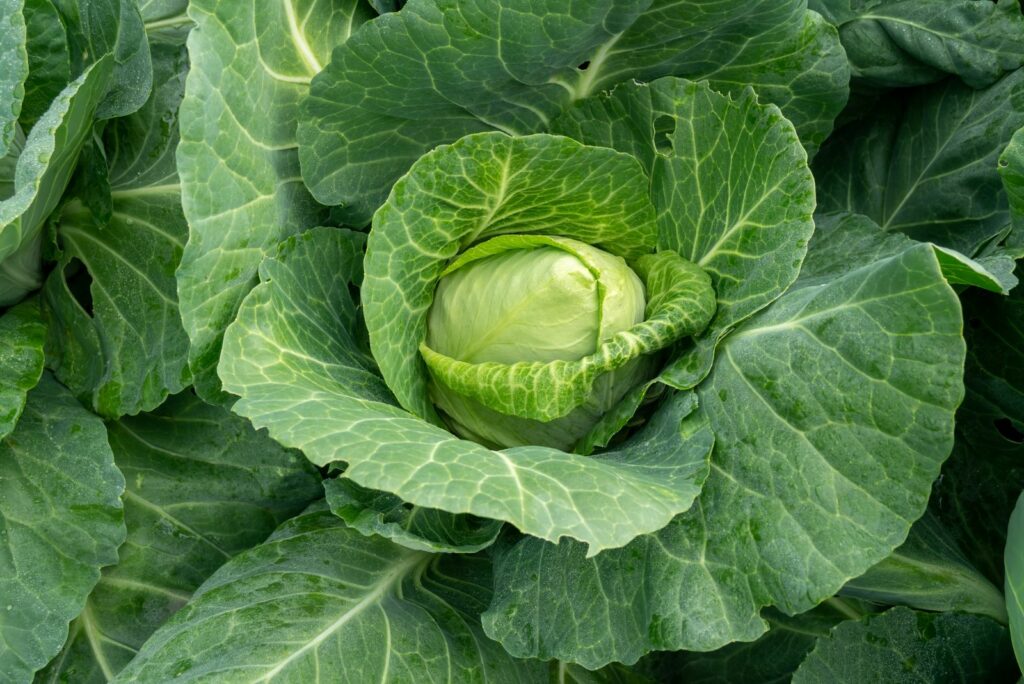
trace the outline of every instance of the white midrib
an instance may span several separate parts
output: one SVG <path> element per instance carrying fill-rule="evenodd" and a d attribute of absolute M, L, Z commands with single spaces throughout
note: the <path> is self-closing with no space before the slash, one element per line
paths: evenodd
<path fill-rule="evenodd" d="M 101 644 L 102 638 L 93 620 L 90 606 L 88 601 L 80 616 L 81 623 L 87 640 L 99 667 L 104 676 L 108 681 L 112 679 L 116 673 L 110 665 L 102 648 Z"/>
<path fill-rule="evenodd" d="M 374 584 L 364 598 L 347 610 L 336 620 L 301 647 L 253 682 L 269 682 L 289 665 L 304 654 L 317 647 L 346 624 L 377 602 L 393 585 L 407 574 L 412 568 L 420 563 L 431 554 L 421 553 L 412 553 Z"/>
<path fill-rule="evenodd" d="M 592 94 L 601 70 L 611 51 L 614 46 L 624 33 L 618 33 L 613 36 L 598 49 L 591 59 L 589 64 L 586 70 L 580 72 L 580 76 L 575 88 L 574 97 L 575 100 L 584 99 Z"/>
<path fill-rule="evenodd" d="M 301 29 L 300 29 L 292 0 L 284 0 L 284 5 L 290 32 L 294 42 L 303 60 L 311 70 L 312 75 L 319 73 L 323 68 L 307 41 Z"/>

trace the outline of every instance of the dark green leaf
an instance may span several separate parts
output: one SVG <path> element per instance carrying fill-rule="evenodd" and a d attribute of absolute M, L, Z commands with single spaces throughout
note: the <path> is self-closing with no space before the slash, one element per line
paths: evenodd
<path fill-rule="evenodd" d="M 1014 133 L 1024 125 L 1024 69 L 1018 69 L 980 92 L 953 80 L 914 92 L 905 100 L 892 100 L 876 107 L 876 114 L 846 128 L 824 147 L 814 162 L 820 212 L 845 211 L 867 215 L 887 231 L 900 231 L 917 240 L 934 242 L 972 256 L 1010 223 L 1008 204 L 997 170 L 997 159 Z"/>
<path fill-rule="evenodd" d="M 47 280 L 44 291 L 49 324 L 48 361 L 57 376 L 99 414 L 111 418 L 156 408 L 168 395 L 179 391 L 191 381 L 187 365 L 188 340 L 180 320 L 174 271 L 182 255 L 188 230 L 181 208 L 180 188 L 174 162 L 177 142 L 177 110 L 182 96 L 187 63 L 184 47 L 158 44 L 152 49 L 158 86 L 140 111 L 109 124 L 104 135 L 109 161 L 109 217 L 103 218 L 88 208 L 88 196 L 70 201 L 62 210 L 57 235 L 63 251 L 60 261 Z M 91 308 L 84 310 L 75 289 L 89 287 Z M 84 269 L 72 275 L 68 266 L 74 261 Z"/>
<path fill-rule="evenodd" d="M 769 604 L 791 614 L 807 610 L 887 556 L 906 538 L 911 522 L 923 514 L 932 483 L 952 445 L 953 413 L 963 395 L 961 376 L 964 352 L 959 303 L 942 276 L 933 247 L 921 244 L 895 256 L 863 266 L 824 285 L 789 292 L 724 340 L 713 372 L 698 389 L 702 411 L 716 432 L 711 471 L 696 505 L 663 530 L 587 560 L 580 544 L 564 541 L 557 545 L 525 538 L 499 557 L 495 599 L 484 617 L 485 629 L 514 655 L 571 660 L 592 668 L 615 659 L 629 664 L 650 650 L 711 650 L 732 641 L 754 639 L 768 628 L 758 612 Z"/>
<path fill-rule="evenodd" d="M 86 598 L 100 578 L 100 568 L 117 562 L 117 550 L 126 537 L 121 497 L 126 481 L 115 465 L 102 421 L 82 408 L 67 390 L 46 374 L 30 395 L 24 413 L 14 431 L 0 442 L 0 608 L 0 679 L 6 682 L 26 682 L 57 653 L 68 635 L 68 623 L 82 611 Z"/>
<path fill-rule="evenodd" d="M 926 613 L 898 607 L 877 616 L 870 616 L 860 621 L 846 621 L 836 626 L 828 638 L 822 638 L 794 675 L 792 684 L 861 684 L 865 682 L 907 683 L 926 682 L 943 683 L 1012 682 L 1017 676 L 1005 628 L 989 618 L 957 613 Z"/>
<path fill-rule="evenodd" d="M 117 681 L 268 681 L 306 683 L 315 680 L 365 682 L 371 681 L 533 683 L 543 680 L 544 664 L 530 661 L 517 662 L 482 634 L 477 617 L 490 595 L 490 565 L 483 557 L 438 556 L 412 550 L 350 529 L 329 512 L 310 512 L 285 522 L 265 543 L 230 560 L 199 589 L 194 599 L 153 635 Z"/>
<path fill-rule="evenodd" d="M 189 392 L 170 398 L 159 410 L 108 425 L 115 462 L 128 481 L 123 500 L 128 537 L 119 552 L 119 564 L 105 569 L 79 617 L 71 624 L 69 638 L 61 654 L 37 678 L 37 682 L 107 682 L 129 662 L 145 640 L 172 614 L 185 604 L 198 586 L 229 558 L 261 542 L 283 521 L 299 512 L 322 494 L 318 475 L 300 454 L 283 449 L 243 420 L 219 408 L 206 405 Z"/>
<path fill-rule="evenodd" d="M 43 347 L 46 331 L 41 318 L 38 301 L 29 300 L 10 309 L 0 316 L 0 440 L 6 437 L 14 428 L 24 408 L 27 394 L 38 382 L 43 371 Z"/>

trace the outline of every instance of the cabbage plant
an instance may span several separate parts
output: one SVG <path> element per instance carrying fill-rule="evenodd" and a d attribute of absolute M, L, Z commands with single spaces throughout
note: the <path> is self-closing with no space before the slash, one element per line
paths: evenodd
<path fill-rule="evenodd" d="M 0 680 L 13 682 L 326 681 L 379 682 L 1000 681 L 1017 677 L 1023 619 L 1020 513 L 1010 514 L 1024 484 L 1020 292 L 1015 261 L 1024 255 L 1024 23 L 1019 0 L 588 0 L 311 0 L 273 1 L 0 0 Z"/>

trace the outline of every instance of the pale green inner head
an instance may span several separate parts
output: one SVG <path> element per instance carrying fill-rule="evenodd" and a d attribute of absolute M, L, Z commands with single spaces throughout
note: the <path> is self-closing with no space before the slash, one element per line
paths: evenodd
<path fill-rule="evenodd" d="M 533 244 L 524 236 L 524 247 L 507 249 L 493 245 L 508 245 L 508 236 L 475 247 L 440 279 L 428 319 L 427 346 L 456 360 L 472 363 L 493 362 L 504 363 L 576 360 L 594 353 L 600 342 L 645 320 L 645 286 L 623 259 L 575 240 L 559 238 L 555 244 Z M 590 400 L 567 416 L 546 423 L 497 413 L 434 382 L 432 390 L 433 401 L 449 418 L 454 430 L 466 437 L 494 446 L 542 444 L 567 448 L 590 429 L 602 415 L 642 378 L 637 376 L 643 365 L 631 364 L 599 379 Z"/>

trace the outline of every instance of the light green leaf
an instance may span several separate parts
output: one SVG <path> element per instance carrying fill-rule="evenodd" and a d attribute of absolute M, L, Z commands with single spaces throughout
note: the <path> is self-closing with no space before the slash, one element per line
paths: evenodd
<path fill-rule="evenodd" d="M 519 542 L 496 562 L 496 597 L 484 618 L 485 629 L 515 655 L 572 660 L 591 668 L 614 659 L 629 664 L 650 650 L 711 650 L 731 641 L 754 639 L 767 629 L 759 610 L 770 604 L 789 614 L 807 610 L 890 554 L 905 539 L 911 523 L 923 513 L 933 482 L 952 445 L 953 414 L 962 397 L 963 345 L 959 303 L 940 272 L 933 248 L 923 245 L 848 273 L 823 286 L 802 288 L 787 294 L 724 340 L 712 373 L 698 388 L 702 411 L 716 432 L 711 471 L 696 505 L 659 533 L 639 537 L 628 545 L 586 560 L 581 545 L 566 541 L 556 546 L 532 538 Z"/>
<path fill-rule="evenodd" d="M 1006 72 L 1012 71 L 1024 65 L 1024 22 L 1018 0 L 999 0 L 995 2 L 979 2 L 972 0 L 947 0 L 940 3 L 924 0 L 808 0 L 809 7 L 824 14 L 839 28 L 842 43 L 849 58 L 853 76 L 873 85 L 888 87 L 905 87 L 938 81 L 948 73 L 958 76 L 971 87 L 980 88 L 990 85 Z"/>
<path fill-rule="evenodd" d="M 605 94 L 583 101 L 553 123 L 553 129 L 591 144 L 611 147 L 634 155 L 644 163 L 651 177 L 651 194 L 658 216 L 659 248 L 673 250 L 704 268 L 711 276 L 718 299 L 717 313 L 703 336 L 662 374 L 662 382 L 685 389 L 696 385 L 709 371 L 716 344 L 730 329 L 780 296 L 796 278 L 813 229 L 814 181 L 806 164 L 806 156 L 790 123 L 772 106 L 759 105 L 750 89 L 733 98 L 716 93 L 707 85 L 668 77 L 649 84 L 626 83 Z"/>
<path fill-rule="evenodd" d="M 590 352 L 578 359 L 506 363 L 486 361 L 466 362 L 435 351 L 423 342 L 420 351 L 434 379 L 444 387 L 500 413 L 546 422 L 563 417 L 592 398 L 597 381 L 616 371 L 628 371 L 642 357 L 661 350 L 680 339 L 702 332 L 715 312 L 715 295 L 709 276 L 699 267 L 669 249 L 636 259 L 635 269 L 646 287 L 647 303 L 644 320 L 603 340 Z M 480 246 L 493 249 L 518 248 L 565 243 L 564 238 L 516 235 L 496 237 Z M 458 258 L 446 272 L 451 272 L 478 248 L 472 248 Z M 509 243 L 499 248 L 493 246 L 498 242 Z M 611 406 L 600 406 L 602 414 Z"/>
<path fill-rule="evenodd" d="M 590 553 L 621 545 L 643 531 L 654 531 L 691 505 L 706 474 L 706 461 L 713 439 L 691 393 L 679 395 L 651 424 L 616 451 L 589 458 L 542 447 L 524 447 L 495 452 L 455 436 L 400 409 L 356 343 L 355 308 L 349 293 L 349 281 L 358 281 L 362 234 L 318 228 L 284 243 L 280 256 L 261 265 L 262 283 L 252 291 L 227 335 L 220 370 L 226 388 L 241 397 L 233 407 L 282 444 L 302 450 L 316 465 L 347 463 L 346 477 L 367 488 L 393 493 L 411 504 L 510 522 L 524 532 L 552 540 L 568 535 L 589 544 Z"/>
<path fill-rule="evenodd" d="M 888 605 L 904 605 L 918 609 L 938 612 L 949 611 L 969 612 L 990 617 L 1003 624 L 1007 621 L 1006 607 L 1002 592 L 975 568 L 953 540 L 949 533 L 931 513 L 927 513 L 915 522 L 906 541 L 888 557 L 870 569 L 867 573 L 848 582 L 842 589 L 841 594 Z"/>
<path fill-rule="evenodd" d="M 184 47 L 154 44 L 153 55 L 158 86 L 144 106 L 136 113 L 107 125 L 104 137 L 109 160 L 110 218 L 96 216 L 88 209 L 89 197 L 76 198 L 64 206 L 56 234 L 63 254 L 46 281 L 44 292 L 49 329 L 48 342 L 49 364 L 59 379 L 96 412 L 111 419 L 152 409 L 190 383 L 187 365 L 188 341 L 179 316 L 174 271 L 181 257 L 188 230 L 182 211 L 180 189 L 173 156 L 178 140 L 176 114 L 183 92 L 187 61 Z M 84 310 L 74 291 L 89 287 L 92 309 Z M 74 262 L 83 269 L 75 274 L 69 265 Z"/>
<path fill-rule="evenodd" d="M 387 191 L 415 160 L 434 147 L 472 133 L 497 130 L 518 136 L 545 130 L 553 118 L 573 102 L 631 79 L 647 81 L 671 74 L 701 79 L 723 69 L 723 81 L 757 86 L 763 82 L 766 100 L 776 99 L 808 134 L 811 148 L 821 140 L 846 98 L 845 70 L 837 40 L 823 27 L 808 31 L 805 3 L 798 0 L 642 0 L 604 0 L 574 6 L 558 0 L 516 1 L 495 12 L 490 4 L 469 0 L 410 0 L 400 12 L 385 15 L 358 31 L 315 79 L 310 97 L 303 105 L 299 136 L 303 176 L 314 195 L 322 202 L 341 205 L 342 214 L 354 224 L 365 223 L 385 198 Z M 794 57 L 795 45 L 809 48 L 802 57 Z"/>
<path fill-rule="evenodd" d="M 655 250 L 654 210 L 646 193 L 647 180 L 636 160 L 611 150 L 586 147 L 570 139 L 547 135 L 512 137 L 497 133 L 485 133 L 466 137 L 423 156 L 395 186 L 386 204 L 376 213 L 367 248 L 366 272 L 361 295 L 374 356 L 388 385 L 404 408 L 421 417 L 438 422 L 427 392 L 427 373 L 419 354 L 437 282 L 452 258 L 476 241 L 504 234 L 541 234 L 575 239 L 631 260 Z"/>
<path fill-rule="evenodd" d="M 81 615 L 71 624 L 69 638 L 61 654 L 37 678 L 37 682 L 107 682 L 128 663 L 149 636 L 189 599 L 198 586 L 231 557 L 264 541 L 277 525 L 299 512 L 322 494 L 319 476 L 300 454 L 286 450 L 226 410 L 207 405 L 187 392 L 171 398 L 155 412 L 121 420 L 108 426 L 115 462 L 127 480 L 124 502 L 127 542 L 120 548 L 118 565 L 105 568 Z"/>
<path fill-rule="evenodd" d="M 25 96 L 19 121 L 25 130 L 29 130 L 72 79 L 71 64 L 67 31 L 64 20 L 51 0 L 24 0 L 24 14 L 26 23 L 29 76 L 25 84 Z"/>
<path fill-rule="evenodd" d="M 198 393 L 209 401 L 225 401 L 216 372 L 224 332 L 248 291 L 258 282 L 256 269 L 263 257 L 286 237 L 324 222 L 327 212 L 311 200 L 300 178 L 295 133 L 299 102 L 307 95 L 310 80 L 328 60 L 332 49 L 375 13 L 358 0 L 331 3 L 312 0 L 260 3 L 193 0 L 187 10 L 196 27 L 189 39 L 190 70 L 180 117 L 181 141 L 177 155 L 182 187 L 182 201 L 190 232 L 178 274 L 178 290 L 183 323 L 192 343 L 189 358 Z"/>
<path fill-rule="evenodd" d="M 367 536 L 377 535 L 398 544 L 414 550 L 444 553 L 474 553 L 493 544 L 502 528 L 502 522 L 463 515 L 453 515 L 441 511 L 408 505 L 396 496 L 366 489 L 345 478 L 336 478 L 325 481 L 326 499 L 332 512 L 339 517 L 349 526 Z"/>
<path fill-rule="evenodd" d="M 1004 561 L 1005 565 L 1005 587 L 1006 605 L 1009 618 L 1009 630 L 1018 665 L 1024 670 L 1024 503 L 1024 493 L 1021 494 L 1009 520 Z"/>
<path fill-rule="evenodd" d="M 4 439 L 14 428 L 24 408 L 27 394 L 38 382 L 42 374 L 44 361 L 43 348 L 46 333 L 36 300 L 29 300 L 10 309 L 0 316 L 0 440 Z"/>
<path fill-rule="evenodd" d="M 836 626 L 828 638 L 822 638 L 794 674 L 793 684 L 817 684 L 823 682 L 838 684 L 860 684 L 864 682 L 925 682 L 962 683 L 1012 681 L 1017 677 L 1007 640 L 1006 629 L 989 618 L 956 613 L 928 613 L 897 607 L 876 616 L 870 616 L 860 621 L 845 621 Z"/>
<path fill-rule="evenodd" d="M 816 226 L 808 256 L 803 265 L 798 282 L 800 286 L 825 284 L 837 276 L 855 269 L 864 264 L 888 257 L 918 243 L 901 233 L 887 233 L 868 217 L 844 212 L 829 213 L 815 216 Z M 1006 257 L 994 257 L 971 259 L 955 250 L 934 246 L 936 257 L 947 281 L 953 285 L 967 285 L 1006 295 L 1018 283 L 1013 273 L 1013 261 Z"/>
<path fill-rule="evenodd" d="M 981 257 L 975 261 L 956 251 L 935 245 L 936 255 L 948 283 L 956 285 L 968 285 L 1006 295 L 1018 284 L 1018 279 L 1013 275 L 1014 265 L 1013 260 L 1007 256 L 995 257 Z"/>
<path fill-rule="evenodd" d="M 22 8 L 24 0 L 0 0 L 0 159 L 6 155 L 10 144 L 15 136 L 17 123 L 22 107 L 25 90 L 25 82 L 29 68 L 26 46 L 27 37 L 25 20 Z"/>
<path fill-rule="evenodd" d="M 543 680 L 544 663 L 515 661 L 480 632 L 478 615 L 490 596 L 490 565 L 484 557 L 438 556 L 407 549 L 377 537 L 368 537 L 348 528 L 329 512 L 309 512 L 287 521 L 267 542 L 230 560 L 199 589 L 194 599 L 158 630 L 115 681 L 248 682 L 372 681 L 534 683 Z"/>
<path fill-rule="evenodd" d="M 1010 223 L 1008 204 L 997 170 L 997 159 L 1017 130 L 1024 126 L 1024 69 L 1016 70 L 985 90 L 975 90 L 953 80 L 914 92 L 907 99 L 876 107 L 877 114 L 847 127 L 843 135 L 828 142 L 814 161 L 820 212 L 844 211 L 865 214 L 887 231 L 900 231 L 919 241 L 930 241 L 971 256 Z"/>
<path fill-rule="evenodd" d="M 104 91 L 112 60 L 105 57 L 90 67 L 86 72 L 63 91 L 27 136 L 24 149 L 18 159 L 14 181 L 14 194 L 0 202 L 0 263 L 29 251 L 37 253 L 43 222 L 57 205 L 70 177 L 80 150 L 92 126 L 92 118 Z M 21 288 L 9 287 L 0 280 L 0 306 L 13 303 L 39 283 L 28 283 Z M 37 262 L 26 266 L 35 270 L 24 277 L 30 280 L 39 277 Z"/>
<path fill-rule="evenodd" d="M 100 577 L 100 568 L 117 562 L 117 549 L 126 537 L 120 494 L 124 491 L 124 479 L 114 463 L 102 421 L 82 408 L 67 390 L 46 374 L 31 394 L 18 426 L 0 444 L 0 593 L 3 615 L 0 625 L 0 679 L 6 682 L 24 682 L 56 654 L 68 635 L 68 623 L 81 612 L 87 596 Z"/>

